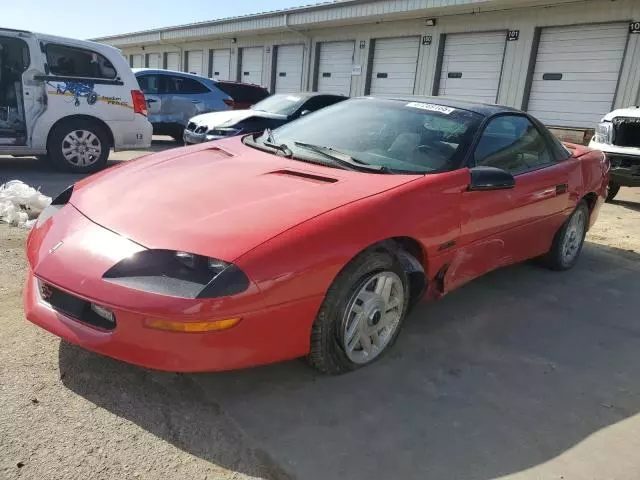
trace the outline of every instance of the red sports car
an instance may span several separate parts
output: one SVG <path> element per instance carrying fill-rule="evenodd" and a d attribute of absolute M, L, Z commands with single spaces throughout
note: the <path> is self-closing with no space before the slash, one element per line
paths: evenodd
<path fill-rule="evenodd" d="M 30 270 L 23 299 L 28 319 L 49 331 L 89 350 L 141 366 L 170 371 L 211 371 L 233 369 L 306 356 L 316 369 L 333 374 L 349 371 L 376 360 L 393 345 L 408 311 L 420 297 L 436 298 L 493 269 L 539 256 L 553 270 L 570 269 L 578 260 L 586 231 L 594 222 L 606 194 L 609 166 L 602 152 L 559 143 L 544 126 L 526 113 L 500 106 L 469 103 L 436 97 L 416 99 L 355 98 L 306 116 L 277 130 L 159 153 L 119 165 L 81 181 L 58 196 L 39 219 L 27 241 Z"/>

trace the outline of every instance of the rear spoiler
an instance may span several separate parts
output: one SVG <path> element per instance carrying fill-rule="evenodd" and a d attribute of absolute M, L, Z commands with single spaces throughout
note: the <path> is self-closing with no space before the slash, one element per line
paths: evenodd
<path fill-rule="evenodd" d="M 570 152 L 573 158 L 579 158 L 593 151 L 593 150 L 586 146 L 578 144 L 567 142 L 561 142 L 564 147 Z"/>

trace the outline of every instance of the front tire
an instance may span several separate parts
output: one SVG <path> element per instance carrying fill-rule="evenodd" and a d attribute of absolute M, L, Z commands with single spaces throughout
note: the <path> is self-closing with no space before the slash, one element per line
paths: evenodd
<path fill-rule="evenodd" d="M 542 258 L 544 265 L 553 270 L 561 271 L 571 269 L 577 262 L 581 253 L 583 246 L 588 224 L 590 212 L 587 203 L 582 199 L 577 207 L 558 232 L 555 237 L 550 251 Z"/>
<path fill-rule="evenodd" d="M 53 165 L 58 169 L 74 173 L 90 173 L 95 172 L 103 168 L 107 161 L 109 153 L 109 142 L 107 134 L 101 126 L 91 121 L 77 119 L 62 122 L 54 127 L 49 137 L 48 146 L 48 155 Z"/>
<path fill-rule="evenodd" d="M 403 267 L 390 253 L 383 251 L 367 251 L 355 258 L 338 276 L 329 289 L 312 327 L 310 352 L 307 359 L 312 366 L 323 373 L 334 375 L 348 372 L 369 364 L 376 360 L 389 350 L 396 340 L 407 312 L 409 303 L 409 282 Z"/>

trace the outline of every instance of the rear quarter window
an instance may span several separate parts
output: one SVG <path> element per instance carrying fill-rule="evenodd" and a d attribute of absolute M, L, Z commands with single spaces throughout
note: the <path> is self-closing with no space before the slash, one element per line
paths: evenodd
<path fill-rule="evenodd" d="M 46 44 L 45 51 L 50 74 L 60 76 L 102 79 L 115 79 L 117 76 L 117 71 L 110 61 L 104 56 L 96 52 L 90 50 L 58 44 Z"/>
<path fill-rule="evenodd" d="M 231 97 L 234 101 L 254 104 L 269 96 L 268 91 L 257 87 L 235 83 L 216 82 L 216 87 Z"/>

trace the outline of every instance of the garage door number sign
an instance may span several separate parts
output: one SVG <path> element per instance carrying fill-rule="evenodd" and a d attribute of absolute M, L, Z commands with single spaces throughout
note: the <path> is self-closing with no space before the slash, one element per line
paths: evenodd
<path fill-rule="evenodd" d="M 630 30 L 630 33 L 635 34 L 640 34 L 640 21 L 638 22 L 631 22 L 629 26 Z"/>

